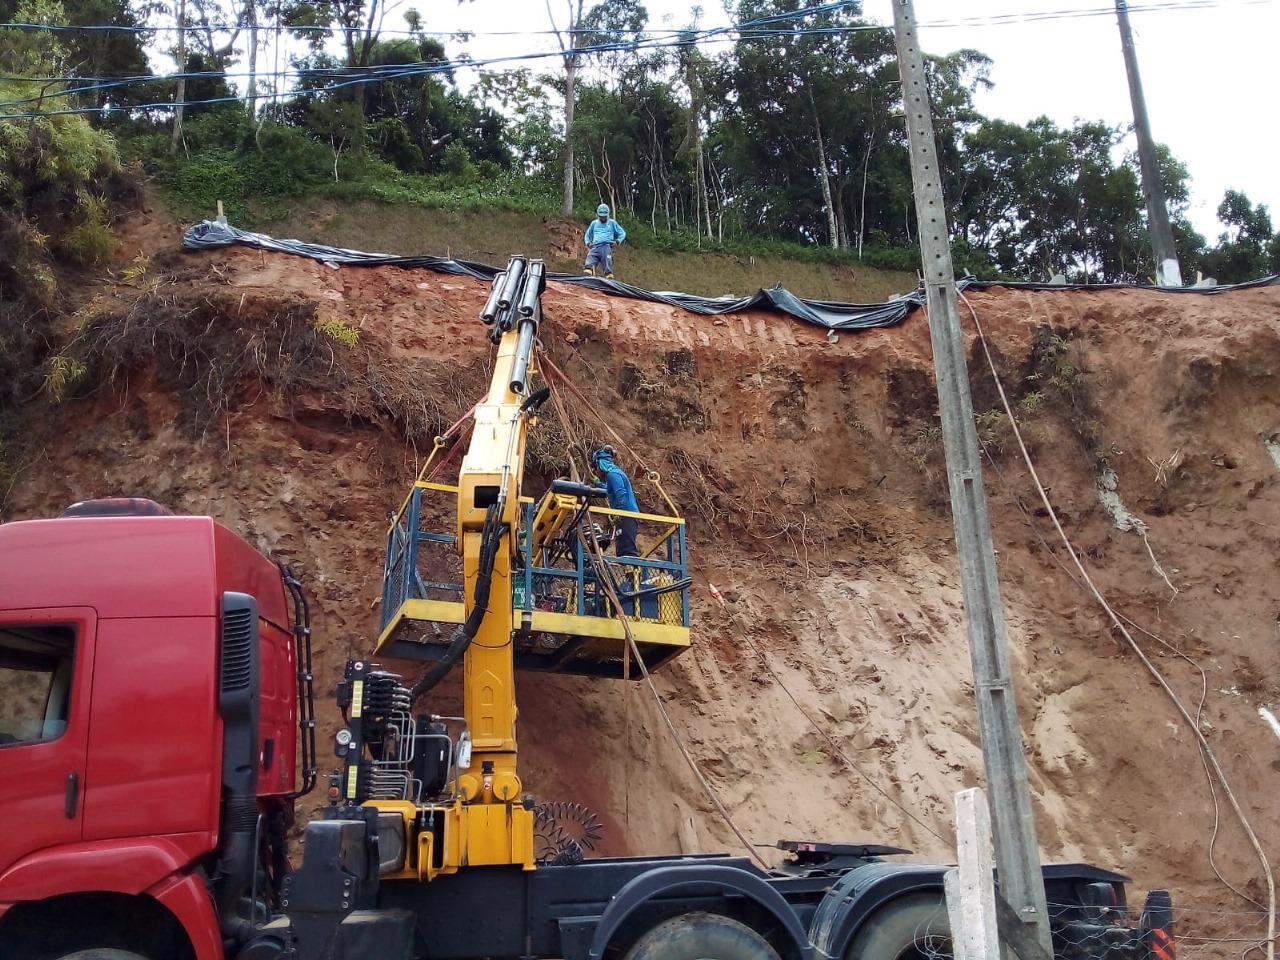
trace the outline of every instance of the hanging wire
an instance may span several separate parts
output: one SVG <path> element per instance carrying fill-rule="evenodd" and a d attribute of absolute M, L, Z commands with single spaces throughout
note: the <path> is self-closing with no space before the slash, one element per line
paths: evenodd
<path fill-rule="evenodd" d="M 71 115 L 132 110 L 168 109 L 225 102 L 246 102 L 321 95 L 350 86 L 528 61 L 565 57 L 566 50 L 539 50 L 476 59 L 468 56 L 429 63 L 341 67 L 331 71 L 269 71 L 255 74 L 262 81 L 285 77 L 314 76 L 330 72 L 345 78 L 315 89 L 296 88 L 284 92 L 222 97 L 176 103 L 169 100 L 126 106 L 90 106 L 19 113 L 6 112 L 12 107 L 63 97 L 78 96 L 129 85 L 211 77 L 247 78 L 248 74 L 208 71 L 125 77 L 95 76 L 30 77 L 5 75 L 0 80 L 37 83 L 77 83 L 82 85 L 37 96 L 0 103 L 6 119 L 30 119 L 40 116 Z M 574 48 L 570 54 L 583 57 L 612 52 L 636 52 L 705 45 L 725 41 L 748 42 L 889 30 L 886 26 L 873 23 L 785 28 L 781 25 L 855 9 L 847 0 L 760 18 L 732 25 L 696 30 L 652 30 L 639 39 L 596 43 Z M 1011 25 L 1054 20 L 1115 15 L 1112 7 L 1062 9 L 931 21 L 920 26 L 944 28 Z M 159 33 L 242 29 L 242 24 L 132 26 L 110 25 L 57 25 L 14 21 L 0 23 L 0 29 L 60 32 L 117 32 L 155 35 Z M 1130 13 L 1199 10 L 1231 6 L 1274 5 L 1278 0 L 1166 0 L 1159 2 L 1129 6 Z M 554 31 L 516 31 L 425 33 L 413 31 L 380 30 L 379 36 L 503 36 L 515 33 L 542 37 Z M 272 25 L 257 26 L 259 34 L 323 32 L 344 32 L 341 27 Z M 575 30 L 569 32 L 588 36 L 631 35 L 618 30 Z"/>

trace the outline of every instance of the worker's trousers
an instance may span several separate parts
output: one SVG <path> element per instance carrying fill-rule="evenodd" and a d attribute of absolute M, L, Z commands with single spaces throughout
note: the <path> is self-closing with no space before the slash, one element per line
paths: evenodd
<path fill-rule="evenodd" d="M 616 556 L 621 557 L 638 557 L 637 538 L 637 520 L 632 517 L 620 517 L 615 519 L 617 524 L 616 547 Z"/>
<path fill-rule="evenodd" d="M 585 269 L 589 270 L 598 265 L 603 265 L 605 275 L 612 275 L 613 271 L 612 243 L 604 242 L 592 245 L 586 258 Z"/>

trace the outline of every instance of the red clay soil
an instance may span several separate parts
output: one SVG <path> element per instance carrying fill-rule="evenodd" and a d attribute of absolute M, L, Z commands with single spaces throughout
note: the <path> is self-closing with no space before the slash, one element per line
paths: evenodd
<path fill-rule="evenodd" d="M 952 794 L 983 781 L 924 312 L 896 328 L 837 337 L 770 312 L 711 318 L 553 284 L 544 296 L 546 350 L 668 487 L 690 517 L 695 647 L 656 678 L 676 727 L 738 827 L 756 844 L 782 837 L 880 841 L 948 860 Z M 136 241 L 153 248 L 152 279 L 104 289 L 90 314 L 121 313 L 133 299 L 189 317 L 208 303 L 210 325 L 260 352 L 233 384 L 188 379 L 172 352 L 134 358 L 84 396 L 33 413 L 41 448 L 9 496 L 9 517 L 49 516 L 76 499 L 115 494 L 151 496 L 180 511 L 211 514 L 269 553 L 298 565 L 314 601 L 323 737 L 339 722 L 328 700 L 345 659 L 372 653 L 386 522 L 421 464 L 431 431 L 459 416 L 480 393 L 491 349 L 477 316 L 488 290 L 480 281 L 395 269 L 330 266 L 290 256 L 243 251 L 163 255 L 160 235 Z M 1144 290 L 970 293 L 1050 498 L 1094 578 L 1201 728 L 1269 857 L 1280 853 L 1280 744 L 1257 711 L 1278 706 L 1280 655 L 1280 471 L 1266 447 L 1280 425 L 1280 287 L 1207 296 Z M 1040 504 L 979 351 L 970 353 L 976 416 L 991 459 L 986 475 L 1040 841 L 1046 859 L 1088 861 L 1133 876 L 1135 900 L 1153 886 L 1173 889 L 1186 957 L 1238 956 L 1265 931 L 1263 869 L 1206 769 L 1189 726 L 1080 585 Z M 741 849 L 681 758 L 643 685 L 524 674 L 520 691 L 523 780 L 541 798 L 582 800 L 606 822 L 605 854 Z M 359 345 L 329 344 L 321 373 L 299 381 L 272 380 L 271 326 L 301 317 L 357 327 Z M 1145 526 L 1122 531 L 1098 499 L 1097 478 L 1112 469 L 1121 501 Z M 529 483 L 545 482 L 559 457 L 554 424 Z M 594 437 L 603 434 L 580 402 L 561 397 Z M 655 490 L 639 483 L 640 504 L 658 505 Z"/>

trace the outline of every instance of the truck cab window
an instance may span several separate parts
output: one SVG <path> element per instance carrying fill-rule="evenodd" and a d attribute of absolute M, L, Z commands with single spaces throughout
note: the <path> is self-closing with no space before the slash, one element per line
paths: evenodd
<path fill-rule="evenodd" d="M 0 623 L 0 749 L 15 744 L 51 740 L 61 735 L 67 726 L 76 639 L 76 629 L 69 625 L 35 625 L 29 624 L 6 626 Z"/>

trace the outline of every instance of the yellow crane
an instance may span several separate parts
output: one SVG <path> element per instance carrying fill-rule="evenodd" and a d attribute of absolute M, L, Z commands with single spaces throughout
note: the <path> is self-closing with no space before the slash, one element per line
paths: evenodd
<path fill-rule="evenodd" d="M 641 673 L 626 645 L 652 670 L 689 647 L 688 581 L 683 518 L 672 514 L 628 514 L 655 531 L 640 557 L 593 559 L 595 525 L 621 513 L 601 504 L 602 488 L 560 479 L 537 501 L 523 494 L 526 439 L 550 388 L 531 389 L 545 278 L 544 263 L 515 257 L 496 278 L 480 319 L 491 327 L 496 354 L 489 390 L 472 412 L 473 428 L 455 485 L 428 479 L 430 468 L 447 441 L 441 437 L 391 526 L 384 579 L 383 624 L 375 655 L 428 662 L 427 673 L 411 688 L 367 661 L 352 662 L 341 699 L 348 716 L 347 770 L 332 799 L 363 804 L 403 820 L 408 849 L 400 875 L 431 879 L 467 866 L 515 865 L 534 870 L 537 805 L 518 775 L 516 668 L 634 679 Z M 463 716 L 413 718 L 408 709 L 461 661 Z M 453 502 L 457 521 L 452 534 L 440 529 L 438 519 Z"/>

